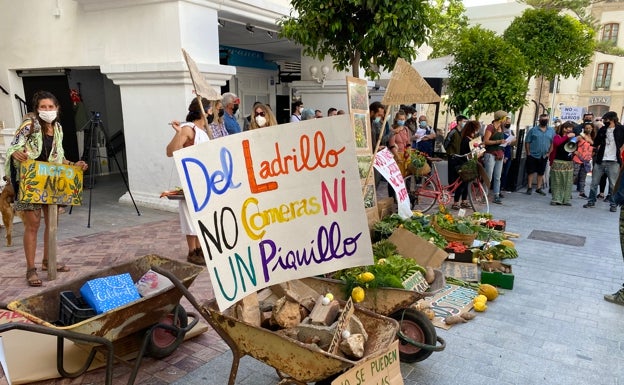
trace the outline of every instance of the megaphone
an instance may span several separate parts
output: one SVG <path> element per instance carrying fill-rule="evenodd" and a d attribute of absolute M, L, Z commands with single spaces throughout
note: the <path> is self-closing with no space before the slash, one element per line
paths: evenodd
<path fill-rule="evenodd" d="M 577 137 L 574 137 L 564 144 L 564 150 L 569 153 L 572 153 L 576 151 L 577 149 L 577 141 L 578 141 Z"/>

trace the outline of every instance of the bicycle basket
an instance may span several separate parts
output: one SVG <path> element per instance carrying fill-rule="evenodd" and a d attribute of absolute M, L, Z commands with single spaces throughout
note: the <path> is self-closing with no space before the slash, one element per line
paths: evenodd
<path fill-rule="evenodd" d="M 462 180 L 466 182 L 471 181 L 477 178 L 478 176 L 477 162 L 471 160 L 461 165 L 458 170 L 459 175 Z"/>

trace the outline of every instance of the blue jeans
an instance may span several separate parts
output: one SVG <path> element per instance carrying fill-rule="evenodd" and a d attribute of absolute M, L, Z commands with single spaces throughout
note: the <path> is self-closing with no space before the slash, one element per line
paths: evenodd
<path fill-rule="evenodd" d="M 618 177 L 619 171 L 619 165 L 617 161 L 602 161 L 602 163 L 593 165 L 592 175 L 592 179 L 589 198 L 588 199 L 588 203 L 594 204 L 596 201 L 597 192 L 600 181 L 603 175 L 606 174 L 608 178 L 609 188 L 609 193 L 612 197 L 613 194 L 614 184 Z M 611 197 L 610 204 L 613 208 L 616 206 Z"/>
<path fill-rule="evenodd" d="M 503 165 L 503 159 L 496 160 L 494 155 L 486 152 L 483 156 L 484 162 L 484 167 L 489 178 L 492 183 L 492 189 L 495 197 L 500 194 L 500 181 Z M 489 190 L 489 186 L 487 186 Z"/>

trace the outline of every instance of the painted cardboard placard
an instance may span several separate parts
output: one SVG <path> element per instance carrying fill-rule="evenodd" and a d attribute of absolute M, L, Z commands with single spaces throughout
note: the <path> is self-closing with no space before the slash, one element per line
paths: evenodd
<path fill-rule="evenodd" d="M 201 96 L 210 100 L 221 100 L 222 96 L 212 87 L 201 73 L 195 61 L 191 57 L 186 50 L 182 49 L 183 55 L 188 67 L 195 90 L 196 94 Z"/>
<path fill-rule="evenodd" d="M 381 102 L 385 105 L 396 105 L 418 103 L 437 103 L 441 101 L 440 97 L 413 67 L 408 62 L 401 58 L 399 58 L 396 63 L 394 68 L 384 96 Z"/>
<path fill-rule="evenodd" d="M 397 198 L 398 214 L 403 218 L 410 218 L 412 215 L 410 200 L 401 171 L 398 166 L 394 158 L 394 155 L 386 147 L 376 153 L 374 163 L 375 168 L 388 182 L 392 187 L 395 192 Z"/>
<path fill-rule="evenodd" d="M 219 308 L 224 309 L 253 292 L 277 283 L 373 263 L 371 244 L 362 195 L 353 135 L 347 115 L 329 119 L 317 119 L 263 128 L 221 138 L 185 148 L 175 152 L 174 157 L 190 214 L 202 246 Z"/>
<path fill-rule="evenodd" d="M 75 166 L 31 160 L 28 160 L 21 163 L 20 170 L 20 179 L 19 190 L 17 199 L 21 202 L 43 204 L 72 205 L 80 205 L 82 202 L 83 178 L 83 172 L 81 168 Z"/>
<path fill-rule="evenodd" d="M 378 354 L 363 361 L 347 371 L 332 381 L 331 385 L 401 385 L 404 383 L 400 369 L 400 364 L 398 346 L 398 340 L 395 340 L 387 349 Z"/>

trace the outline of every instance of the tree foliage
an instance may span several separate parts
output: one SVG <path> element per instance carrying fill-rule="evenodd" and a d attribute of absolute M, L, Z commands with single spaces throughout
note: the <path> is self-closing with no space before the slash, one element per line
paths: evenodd
<path fill-rule="evenodd" d="M 351 68 L 353 76 L 358 77 L 360 65 L 371 78 L 377 77 L 379 67 L 392 68 L 399 57 L 411 62 L 416 56 L 416 48 L 426 41 L 431 24 L 428 18 L 430 7 L 428 1 L 418 0 L 291 0 L 292 9 L 291 15 L 278 21 L 281 28 L 280 35 L 302 45 L 304 54 L 322 60 L 328 55 L 333 59 L 334 68 L 341 71 Z"/>
<path fill-rule="evenodd" d="M 457 41 L 457 36 L 468 27 L 468 17 L 464 14 L 465 8 L 461 0 L 433 0 L 430 19 L 434 27 L 429 40 L 429 45 L 433 51 L 429 58 L 435 58 L 453 54 L 455 50 L 455 45 Z"/>
<path fill-rule="evenodd" d="M 458 43 L 456 47 L 454 62 L 448 66 L 450 74 L 448 81 L 449 93 L 447 104 L 456 113 L 464 113 L 477 116 L 499 110 L 511 111 L 516 110 L 525 104 L 525 97 L 527 89 L 525 62 L 519 50 L 508 43 L 492 31 L 477 26 L 466 29 L 457 37 Z"/>
<path fill-rule="evenodd" d="M 588 11 L 590 6 L 594 4 L 605 0 L 520 0 L 519 2 L 524 3 L 536 9 L 551 10 L 557 11 L 559 13 L 565 11 L 569 11 L 575 14 L 582 23 L 591 26 L 596 26 L 596 21 Z"/>
<path fill-rule="evenodd" d="M 556 9 L 526 9 L 521 16 L 514 19 L 511 24 L 504 32 L 504 38 L 510 43 L 521 51 L 526 60 L 529 76 L 542 76 L 551 80 L 560 75 L 564 77 L 579 76 L 590 62 L 594 52 L 595 44 L 593 28 L 566 14 L 560 14 Z"/>

